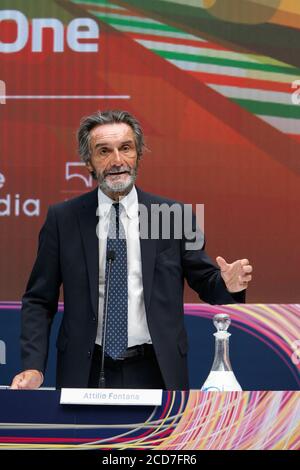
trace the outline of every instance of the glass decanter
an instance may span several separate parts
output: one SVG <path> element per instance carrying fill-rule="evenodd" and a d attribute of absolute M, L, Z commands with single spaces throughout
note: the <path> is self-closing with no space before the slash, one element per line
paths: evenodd
<path fill-rule="evenodd" d="M 229 339 L 231 335 L 227 330 L 231 322 L 230 316 L 227 314 L 216 314 L 213 319 L 213 323 L 217 330 L 214 334 L 215 338 L 215 354 L 213 364 L 210 372 L 201 389 L 203 391 L 241 391 L 242 389 L 235 376 L 232 369 L 229 356 Z"/>

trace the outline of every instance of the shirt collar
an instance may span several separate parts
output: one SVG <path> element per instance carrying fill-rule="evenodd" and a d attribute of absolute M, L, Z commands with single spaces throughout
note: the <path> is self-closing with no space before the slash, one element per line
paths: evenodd
<path fill-rule="evenodd" d="M 137 191 L 134 185 L 131 190 L 125 197 L 120 200 L 120 204 L 122 205 L 125 210 L 126 214 L 130 219 L 134 217 L 138 214 L 138 202 Z M 112 204 L 116 202 L 102 192 L 102 190 L 98 187 L 98 199 L 99 217 L 103 217 L 107 216 L 110 211 Z"/>

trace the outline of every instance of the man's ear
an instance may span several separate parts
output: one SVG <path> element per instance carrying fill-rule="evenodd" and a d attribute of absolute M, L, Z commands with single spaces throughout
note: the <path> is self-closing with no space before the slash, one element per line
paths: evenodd
<path fill-rule="evenodd" d="M 90 162 L 91 161 L 86 162 L 85 164 L 89 172 L 92 173 L 94 170 Z"/>
<path fill-rule="evenodd" d="M 96 180 L 97 178 L 96 173 L 93 167 L 90 162 L 91 161 L 86 162 L 86 167 L 93 178 L 94 179 Z"/>

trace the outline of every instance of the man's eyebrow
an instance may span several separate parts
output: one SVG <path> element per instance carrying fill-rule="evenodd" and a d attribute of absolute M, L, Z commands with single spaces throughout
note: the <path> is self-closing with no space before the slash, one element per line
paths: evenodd
<path fill-rule="evenodd" d="M 95 148 L 103 146 L 109 146 L 109 144 L 107 143 L 97 143 L 95 146 Z"/>
<path fill-rule="evenodd" d="M 102 147 L 106 147 L 104 146 L 110 147 L 111 145 L 110 143 L 100 142 L 102 143 L 97 143 L 95 146 L 95 148 Z M 130 144 L 134 143 L 134 140 L 130 140 L 132 139 L 128 140 L 127 140 L 120 143 L 120 145 Z"/>

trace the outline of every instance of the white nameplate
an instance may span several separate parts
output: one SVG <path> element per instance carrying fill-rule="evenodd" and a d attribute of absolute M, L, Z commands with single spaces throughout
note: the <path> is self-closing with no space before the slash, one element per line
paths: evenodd
<path fill-rule="evenodd" d="M 160 406 L 162 402 L 162 390 L 156 389 L 98 389 L 84 388 L 86 389 L 72 388 L 63 388 L 61 391 L 60 404 L 70 404 L 93 405 L 127 405 Z"/>

